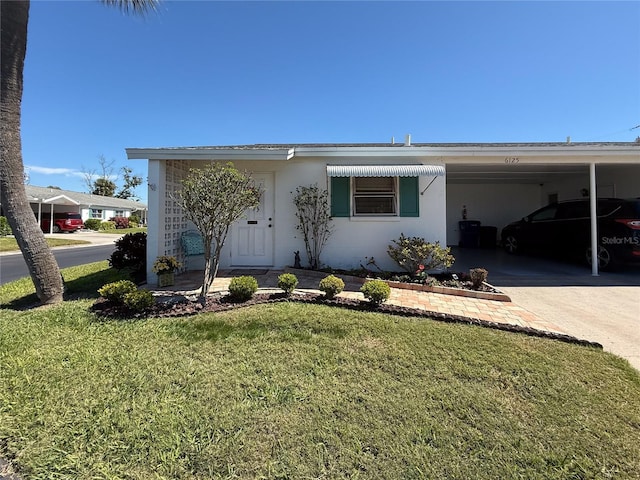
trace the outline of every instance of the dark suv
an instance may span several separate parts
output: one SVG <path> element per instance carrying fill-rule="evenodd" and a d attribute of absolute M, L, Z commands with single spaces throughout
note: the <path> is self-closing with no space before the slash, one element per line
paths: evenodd
<path fill-rule="evenodd" d="M 84 223 L 80 214 L 71 212 L 55 213 L 54 211 L 54 219 L 53 232 L 57 233 L 66 231 L 70 232 L 74 232 L 84 227 Z M 50 226 L 50 214 L 43 213 L 41 217 L 41 228 L 43 232 L 48 233 L 51 231 Z"/>
<path fill-rule="evenodd" d="M 503 247 L 510 253 L 517 253 L 523 250 L 537 250 L 565 254 L 582 259 L 591 265 L 591 227 L 589 198 L 554 203 L 535 211 L 521 220 L 507 225 L 502 231 L 501 236 Z M 619 262 L 640 261 L 640 198 L 634 199 L 601 198 L 597 200 L 598 244 L 598 256 L 599 268 L 605 270 Z"/>

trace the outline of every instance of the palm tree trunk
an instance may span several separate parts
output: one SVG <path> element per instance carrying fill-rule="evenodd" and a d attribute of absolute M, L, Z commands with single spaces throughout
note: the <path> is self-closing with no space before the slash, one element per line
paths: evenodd
<path fill-rule="evenodd" d="M 63 280 L 57 263 L 48 246 L 29 203 L 25 190 L 20 129 L 21 125 L 21 104 L 23 89 L 23 73 L 26 50 L 29 1 L 0 1 L 1 28 L 0 55 L 1 60 L 0 99 L 1 122 L 0 127 L 0 202 L 27 265 L 39 299 L 44 304 L 59 303 L 63 298 Z"/>

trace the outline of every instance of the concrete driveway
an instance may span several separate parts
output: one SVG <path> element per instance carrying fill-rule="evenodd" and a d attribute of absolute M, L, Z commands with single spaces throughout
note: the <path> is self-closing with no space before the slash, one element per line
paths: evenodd
<path fill-rule="evenodd" d="M 573 336 L 601 343 L 605 350 L 627 359 L 636 369 L 640 370 L 640 266 L 628 266 L 614 272 L 604 272 L 593 278 L 589 269 L 577 264 L 535 256 L 512 256 L 498 249 L 485 250 L 452 248 L 457 261 L 451 270 L 464 271 L 474 267 L 485 267 L 489 273 L 489 282 L 509 295 L 514 303 L 557 325 Z"/>

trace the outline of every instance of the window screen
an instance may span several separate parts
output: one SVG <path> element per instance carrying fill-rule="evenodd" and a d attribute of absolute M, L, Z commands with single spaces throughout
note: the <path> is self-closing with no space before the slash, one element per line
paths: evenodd
<path fill-rule="evenodd" d="M 397 190 L 395 177 L 354 177 L 354 215 L 395 215 L 397 202 L 396 194 Z"/>

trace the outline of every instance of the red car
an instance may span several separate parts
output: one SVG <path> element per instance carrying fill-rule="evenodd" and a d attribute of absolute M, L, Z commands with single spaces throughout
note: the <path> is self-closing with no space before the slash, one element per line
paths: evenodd
<path fill-rule="evenodd" d="M 85 227 L 80 214 L 71 212 L 65 212 L 61 213 L 54 213 L 53 233 L 68 232 L 74 232 Z M 43 213 L 41 219 L 41 228 L 43 232 L 48 233 L 51 231 L 50 226 L 50 214 Z"/>

